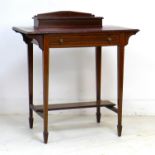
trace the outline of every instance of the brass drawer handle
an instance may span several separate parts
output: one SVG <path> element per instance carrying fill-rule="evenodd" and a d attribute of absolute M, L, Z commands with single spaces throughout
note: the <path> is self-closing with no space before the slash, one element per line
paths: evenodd
<path fill-rule="evenodd" d="M 60 44 L 63 44 L 64 40 L 62 38 L 59 40 Z"/>
<path fill-rule="evenodd" d="M 111 39 L 113 38 L 109 37 L 106 39 L 110 42 L 113 40 Z"/>

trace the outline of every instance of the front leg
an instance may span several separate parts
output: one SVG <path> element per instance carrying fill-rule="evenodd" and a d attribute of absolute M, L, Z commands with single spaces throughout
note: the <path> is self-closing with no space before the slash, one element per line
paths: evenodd
<path fill-rule="evenodd" d="M 124 64 L 124 45 L 120 45 L 118 46 L 117 57 L 117 70 L 118 74 L 117 72 L 118 79 L 117 77 L 118 82 L 116 83 L 118 83 L 117 88 L 118 88 L 117 92 L 117 96 L 118 112 L 118 123 L 117 128 L 118 132 L 118 136 L 121 136 L 122 130 L 122 108 L 123 92 L 123 80 Z"/>
<path fill-rule="evenodd" d="M 96 56 L 96 94 L 97 108 L 96 114 L 97 122 L 100 123 L 101 114 L 100 109 L 101 95 L 101 60 L 102 54 L 101 52 L 102 48 L 103 47 L 100 46 L 96 47 L 96 52 L 95 50 L 96 54 L 95 52 Z"/>
<path fill-rule="evenodd" d="M 43 134 L 44 138 L 44 143 L 47 143 L 48 141 L 48 92 L 49 76 L 49 51 L 47 41 L 44 37 L 44 41 L 43 56 L 43 112 L 44 126 L 44 130 Z"/>

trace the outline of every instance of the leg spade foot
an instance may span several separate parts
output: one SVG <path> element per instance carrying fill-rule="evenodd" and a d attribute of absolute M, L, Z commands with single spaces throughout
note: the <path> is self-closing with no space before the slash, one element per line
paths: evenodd
<path fill-rule="evenodd" d="M 101 115 L 101 113 L 96 113 L 96 117 L 97 123 L 100 123 Z"/>
<path fill-rule="evenodd" d="M 119 138 L 121 136 L 122 132 L 122 126 L 121 125 L 117 125 L 117 131 Z"/>
<path fill-rule="evenodd" d="M 29 120 L 29 126 L 31 130 L 33 127 L 33 118 L 30 117 Z"/>
<path fill-rule="evenodd" d="M 48 141 L 48 132 L 43 132 L 44 142 L 46 145 Z"/>

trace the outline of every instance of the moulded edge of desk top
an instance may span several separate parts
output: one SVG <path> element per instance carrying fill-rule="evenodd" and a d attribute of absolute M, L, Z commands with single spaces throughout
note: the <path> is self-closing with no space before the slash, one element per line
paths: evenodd
<path fill-rule="evenodd" d="M 134 29 L 122 27 L 116 26 L 104 26 L 101 28 L 78 28 L 80 29 L 72 28 L 73 29 L 69 28 L 48 28 L 36 29 L 33 27 L 13 27 L 12 29 L 17 32 L 24 34 L 33 34 L 31 35 L 40 34 L 60 34 L 75 33 L 75 34 L 78 33 L 93 33 L 114 32 L 129 32 L 136 33 L 140 30 L 136 29 Z"/>

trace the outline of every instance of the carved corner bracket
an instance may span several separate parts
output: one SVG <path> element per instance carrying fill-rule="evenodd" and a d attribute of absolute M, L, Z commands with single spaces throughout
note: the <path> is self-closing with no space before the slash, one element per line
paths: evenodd
<path fill-rule="evenodd" d="M 124 34 L 124 45 L 127 45 L 129 41 L 130 36 L 135 35 L 138 31 L 137 29 L 136 31 L 132 32 L 134 31 L 130 32 Z"/>
<path fill-rule="evenodd" d="M 27 44 L 33 43 L 38 45 L 40 49 L 43 49 L 43 35 L 30 35 L 22 34 L 23 38 L 23 41 Z"/>

